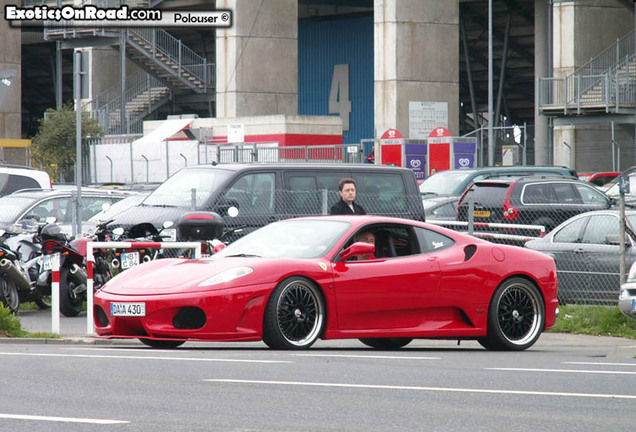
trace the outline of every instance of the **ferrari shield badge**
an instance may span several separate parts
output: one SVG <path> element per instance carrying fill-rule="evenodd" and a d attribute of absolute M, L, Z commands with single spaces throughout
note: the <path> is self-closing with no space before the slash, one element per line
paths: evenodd
<path fill-rule="evenodd" d="M 324 263 L 321 262 L 316 264 L 320 265 L 319 266 L 323 271 L 327 271 L 327 265 Z"/>

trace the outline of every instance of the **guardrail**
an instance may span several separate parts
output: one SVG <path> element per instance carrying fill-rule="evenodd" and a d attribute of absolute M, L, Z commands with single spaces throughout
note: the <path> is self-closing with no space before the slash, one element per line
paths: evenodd
<path fill-rule="evenodd" d="M 479 228 L 496 228 L 512 230 L 535 230 L 539 231 L 539 236 L 532 236 L 486 232 L 472 232 L 470 235 L 481 238 L 490 239 L 509 240 L 523 242 L 544 237 L 546 233 L 545 226 L 539 225 L 513 224 L 496 223 L 474 222 L 471 226 Z M 427 220 L 427 223 L 436 225 L 454 227 L 467 227 L 470 233 L 470 222 L 461 221 Z"/>

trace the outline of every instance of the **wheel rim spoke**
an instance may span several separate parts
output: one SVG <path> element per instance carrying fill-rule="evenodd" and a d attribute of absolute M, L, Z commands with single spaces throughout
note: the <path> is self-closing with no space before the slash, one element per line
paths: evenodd
<path fill-rule="evenodd" d="M 536 301 L 533 297 L 525 288 L 516 287 L 512 287 L 502 295 L 499 305 L 498 312 L 498 318 L 501 331 L 507 339 L 513 342 L 522 342 L 532 337 L 536 330 L 538 313 Z"/>
<path fill-rule="evenodd" d="M 295 284 L 288 287 L 281 297 L 278 308 L 277 317 L 279 326 L 284 336 L 291 342 L 301 342 L 310 337 L 316 328 L 318 317 L 318 311 L 317 300 L 311 290 L 307 287 L 301 284 Z"/>

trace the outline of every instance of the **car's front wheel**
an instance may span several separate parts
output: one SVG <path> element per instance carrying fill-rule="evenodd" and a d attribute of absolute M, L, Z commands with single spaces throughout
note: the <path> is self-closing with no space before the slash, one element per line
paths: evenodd
<path fill-rule="evenodd" d="M 274 290 L 266 306 L 263 325 L 263 340 L 270 348 L 291 350 L 309 348 L 322 334 L 325 325 L 326 309 L 322 294 L 318 287 L 311 281 L 303 277 L 296 276 L 285 279 Z"/>
<path fill-rule="evenodd" d="M 545 316 L 545 306 L 540 292 L 532 282 L 522 278 L 512 278 L 501 284 L 495 292 L 491 300 L 488 313 L 488 324 L 487 336 L 478 340 L 481 345 L 490 350 L 523 350 L 528 348 L 536 342 L 544 328 Z"/>

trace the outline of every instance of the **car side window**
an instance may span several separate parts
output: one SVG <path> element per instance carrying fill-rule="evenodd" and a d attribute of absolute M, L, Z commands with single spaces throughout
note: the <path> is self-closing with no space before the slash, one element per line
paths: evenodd
<path fill-rule="evenodd" d="M 605 197 L 598 191 L 591 187 L 579 184 L 576 184 L 575 187 L 578 191 L 582 199 L 583 204 L 590 205 L 600 206 L 604 207 L 607 205 L 607 201 Z"/>
<path fill-rule="evenodd" d="M 320 214 L 320 201 L 317 192 L 317 179 L 313 176 L 293 176 L 288 179 L 289 191 L 289 209 L 292 214 Z"/>
<path fill-rule="evenodd" d="M 414 229 L 416 233 L 421 251 L 423 253 L 433 252 L 445 249 L 452 246 L 455 243 L 454 240 L 435 231 L 419 227 L 415 227 Z"/>
<path fill-rule="evenodd" d="M 592 215 L 587 225 L 583 236 L 582 243 L 589 244 L 610 244 L 608 241 L 608 236 L 619 236 L 620 230 L 619 221 L 617 217 L 610 215 Z"/>
<path fill-rule="evenodd" d="M 558 203 L 563 204 L 582 204 L 582 200 L 577 190 L 573 188 L 571 184 L 567 183 L 553 183 L 552 186 L 556 195 Z"/>
<path fill-rule="evenodd" d="M 582 240 L 583 229 L 587 223 L 590 217 L 581 217 L 569 223 L 559 230 L 553 237 L 553 242 L 558 243 L 580 243 Z"/>
<path fill-rule="evenodd" d="M 353 177 L 356 181 L 356 202 L 360 204 L 365 210 L 367 214 L 385 214 L 395 212 L 404 212 L 408 210 L 408 206 L 404 182 L 400 174 L 382 174 L 354 173 Z"/>
<path fill-rule="evenodd" d="M 553 204 L 559 202 L 551 185 L 547 183 L 540 183 L 536 184 L 529 184 L 525 186 L 523 190 L 521 199 L 524 204 Z"/>
<path fill-rule="evenodd" d="M 392 258 L 419 254 L 418 239 L 414 231 L 411 227 L 402 225 L 394 225 L 378 224 L 376 225 L 367 225 L 359 230 L 344 244 L 344 248 L 351 246 L 359 233 L 367 231 L 373 233 L 375 238 L 375 254 L 376 258 Z"/>
<path fill-rule="evenodd" d="M 72 208 L 71 199 L 67 197 L 60 197 L 43 201 L 30 210 L 25 217 L 28 218 L 30 217 L 43 222 L 49 217 L 56 217 L 56 222 L 63 223 L 68 223 L 72 222 Z"/>
<path fill-rule="evenodd" d="M 236 180 L 234 184 L 227 190 L 224 196 L 227 202 L 238 206 L 240 214 L 266 214 L 274 212 L 274 203 L 275 173 L 254 173 L 245 175 Z"/>

